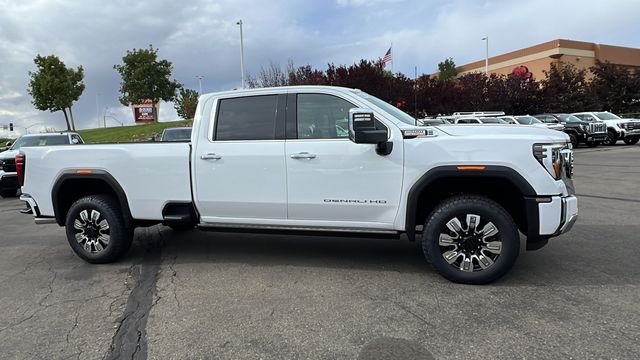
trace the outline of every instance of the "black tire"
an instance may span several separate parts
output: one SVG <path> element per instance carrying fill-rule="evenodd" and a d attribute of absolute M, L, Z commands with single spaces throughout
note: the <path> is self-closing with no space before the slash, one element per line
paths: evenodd
<path fill-rule="evenodd" d="M 177 232 L 184 232 L 192 230 L 196 227 L 194 223 L 181 223 L 179 224 L 167 224 L 168 227 Z"/>
<path fill-rule="evenodd" d="M 615 145 L 618 139 L 617 140 L 617 135 L 614 131 L 610 130 L 607 132 L 607 136 L 606 138 L 603 142 L 603 144 L 611 146 L 611 145 Z"/>
<path fill-rule="evenodd" d="M 592 148 L 597 147 L 600 143 L 601 142 L 593 141 L 589 141 L 585 144 L 589 147 Z"/>
<path fill-rule="evenodd" d="M 106 195 L 92 195 L 81 198 L 72 204 L 67 214 L 65 223 L 67 239 L 73 251 L 81 258 L 90 263 L 107 263 L 115 261 L 127 252 L 133 239 L 133 228 L 126 227 L 119 203 L 113 197 Z M 107 229 L 100 228 L 106 220 Z M 108 235 L 108 241 L 104 242 L 104 235 Z M 98 213 L 94 220 L 94 211 Z M 78 234 L 79 240 L 75 239 Z"/>
<path fill-rule="evenodd" d="M 9 198 L 18 196 L 17 195 L 17 189 L 6 189 L 0 191 L 0 196 L 4 198 Z"/>
<path fill-rule="evenodd" d="M 635 137 L 628 137 L 623 139 L 624 143 L 628 145 L 633 145 L 637 143 L 640 139 L 640 137 L 639 137 L 633 136 Z"/>
<path fill-rule="evenodd" d="M 578 138 L 575 134 L 571 133 L 568 133 L 568 135 L 570 139 L 571 145 L 572 143 L 573 148 L 577 148 L 579 144 Z"/>
<path fill-rule="evenodd" d="M 438 273 L 449 280 L 455 282 L 469 284 L 485 284 L 497 280 L 509 271 L 514 264 L 519 254 L 520 242 L 519 232 L 512 218 L 499 204 L 485 197 L 472 195 L 462 195 L 453 197 L 442 201 L 429 216 L 424 227 L 422 245 L 425 256 Z M 451 237 L 452 232 L 446 225 L 455 219 L 466 221 L 468 216 L 478 216 L 475 229 L 482 229 L 479 234 L 476 230 L 470 236 L 464 236 L 464 240 L 458 240 Z M 440 246 L 440 234 L 449 233 L 450 239 L 455 245 Z M 462 271 L 462 267 L 469 254 L 470 271 Z M 497 231 L 494 235 L 483 236 L 484 230 L 488 229 L 487 234 L 492 233 L 489 221 Z M 454 254 L 454 258 L 451 263 L 446 260 L 444 254 Z M 485 268 L 481 265 L 480 258 L 481 254 L 484 261 L 491 261 L 490 265 L 484 264 Z M 498 241 L 500 243 L 499 254 L 495 253 Z M 465 229 L 461 227 L 459 232 L 463 233 Z M 467 224 L 466 231 L 471 227 Z"/>

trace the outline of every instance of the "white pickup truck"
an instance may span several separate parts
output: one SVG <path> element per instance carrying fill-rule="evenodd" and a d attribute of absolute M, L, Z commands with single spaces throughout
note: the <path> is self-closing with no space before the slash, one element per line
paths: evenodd
<path fill-rule="evenodd" d="M 385 102 L 356 89 L 316 86 L 303 86 L 244 90 L 209 94 L 200 96 L 190 143 L 141 143 L 25 148 L 16 158 L 24 200 L 32 207 L 36 223 L 54 222 L 66 228 L 68 241 L 76 255 L 93 264 L 114 261 L 129 249 L 135 227 L 162 223 L 180 231 L 197 227 L 203 230 L 299 233 L 326 236 L 332 235 L 398 237 L 403 233 L 411 241 L 420 239 L 426 257 L 439 273 L 452 281 L 477 284 L 490 282 L 505 274 L 513 265 L 520 251 L 520 232 L 526 236 L 526 248 L 532 250 L 544 246 L 548 239 L 569 230 L 577 219 L 577 202 L 571 181 L 573 156 L 566 133 L 524 126 L 416 126 L 413 118 Z"/>

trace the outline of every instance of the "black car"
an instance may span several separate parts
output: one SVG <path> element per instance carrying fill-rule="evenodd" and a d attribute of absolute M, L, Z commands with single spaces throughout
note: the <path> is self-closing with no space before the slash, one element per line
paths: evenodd
<path fill-rule="evenodd" d="M 606 124 L 599 122 L 590 122 L 584 121 L 571 114 L 558 113 L 560 114 L 543 114 L 535 115 L 536 118 L 544 122 L 556 122 L 561 124 L 565 127 L 563 131 L 569 135 L 572 144 L 576 148 L 580 143 L 584 143 L 590 147 L 594 147 L 605 141 L 607 134 L 607 129 Z"/>

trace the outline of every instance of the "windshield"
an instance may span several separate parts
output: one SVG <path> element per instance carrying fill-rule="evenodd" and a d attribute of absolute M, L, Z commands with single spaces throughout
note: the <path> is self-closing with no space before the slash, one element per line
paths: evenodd
<path fill-rule="evenodd" d="M 357 92 L 358 95 L 368 101 L 381 108 L 396 118 L 404 123 L 412 125 L 416 125 L 416 120 L 411 116 L 401 110 L 382 100 L 364 92 Z"/>
<path fill-rule="evenodd" d="M 601 120 L 616 120 L 621 119 L 621 118 L 611 113 L 607 112 L 595 112 L 597 113 L 593 113 Z"/>
<path fill-rule="evenodd" d="M 15 143 L 11 146 L 10 150 L 18 150 L 22 147 L 44 146 L 53 145 L 69 145 L 69 140 L 67 135 L 43 135 L 41 136 L 25 136 L 21 137 L 15 141 Z"/>
<path fill-rule="evenodd" d="M 520 124 L 527 125 L 537 124 L 542 123 L 540 120 L 532 116 L 515 116 L 515 118 Z"/>
<path fill-rule="evenodd" d="M 184 128 L 182 129 L 169 129 L 165 130 L 162 137 L 162 141 L 181 141 L 190 140 L 191 136 L 191 128 Z"/>
<path fill-rule="evenodd" d="M 503 124 L 507 123 L 503 120 L 498 118 L 485 117 L 487 118 L 482 118 L 480 119 L 483 123 L 488 124 Z"/>
<path fill-rule="evenodd" d="M 556 114 L 556 115 L 561 121 L 569 123 L 580 123 L 583 121 L 581 120 L 575 116 L 570 114 Z"/>

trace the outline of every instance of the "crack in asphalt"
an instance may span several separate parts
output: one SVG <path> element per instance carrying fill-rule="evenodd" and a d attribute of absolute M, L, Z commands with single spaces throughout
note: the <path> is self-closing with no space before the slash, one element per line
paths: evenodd
<path fill-rule="evenodd" d="M 136 280 L 127 300 L 125 310 L 118 320 L 118 324 L 107 353 L 102 359 L 147 359 L 147 346 L 146 327 L 149 313 L 160 298 L 156 296 L 157 292 L 156 286 L 161 260 L 162 236 L 158 229 L 158 238 L 146 240 L 147 246 L 144 256 L 139 264 L 133 264 L 129 270 L 131 276 Z"/>

